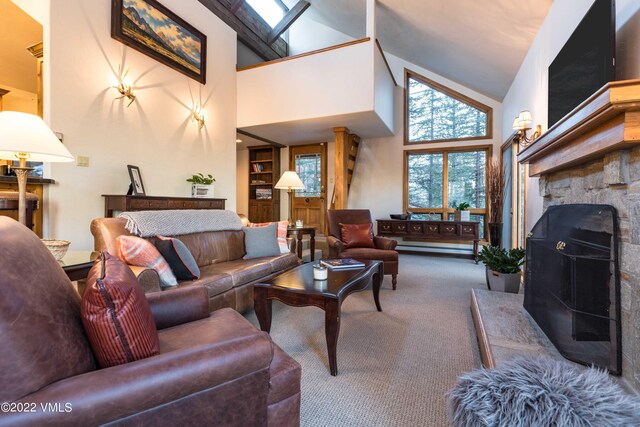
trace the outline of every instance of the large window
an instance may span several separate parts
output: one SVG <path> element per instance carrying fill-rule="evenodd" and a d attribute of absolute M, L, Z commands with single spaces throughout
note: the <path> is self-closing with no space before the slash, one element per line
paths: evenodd
<path fill-rule="evenodd" d="M 454 206 L 464 202 L 470 204 L 471 220 L 480 222 L 480 237 L 484 238 L 487 212 L 486 203 L 487 198 L 486 189 L 486 169 L 487 159 L 491 159 L 491 147 L 487 146 L 458 149 L 418 150 L 405 151 L 405 173 L 406 181 L 403 201 L 405 211 L 413 212 L 412 219 L 439 220 L 454 219 Z"/>
<path fill-rule="evenodd" d="M 492 114 L 491 108 L 442 85 L 407 70 L 405 76 L 405 119 L 405 144 L 491 138 Z"/>

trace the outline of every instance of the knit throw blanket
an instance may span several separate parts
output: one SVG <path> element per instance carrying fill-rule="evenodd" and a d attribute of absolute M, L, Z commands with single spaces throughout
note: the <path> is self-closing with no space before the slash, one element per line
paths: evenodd
<path fill-rule="evenodd" d="M 122 212 L 118 217 L 127 219 L 126 229 L 133 234 L 143 237 L 149 237 L 157 235 L 170 236 L 189 234 L 209 231 L 242 230 L 242 221 L 236 213 L 228 210 L 162 210 L 160 211 L 148 211 Z"/>

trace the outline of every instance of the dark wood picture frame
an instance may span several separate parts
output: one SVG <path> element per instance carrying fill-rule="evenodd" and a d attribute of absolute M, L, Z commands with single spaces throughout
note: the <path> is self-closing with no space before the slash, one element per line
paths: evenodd
<path fill-rule="evenodd" d="M 111 37 L 126 45 L 194 79 L 202 84 L 206 84 L 206 75 L 207 43 L 206 36 L 167 8 L 155 0 L 112 0 L 111 29 Z M 134 12 L 138 14 L 138 18 L 147 25 L 145 30 L 135 23 L 127 14 L 131 14 L 131 10 L 126 13 L 124 7 L 125 2 L 132 2 L 153 9 L 157 12 L 164 15 L 185 37 L 180 39 L 192 40 L 195 47 L 199 42 L 199 50 L 193 47 L 200 58 L 188 55 L 188 43 L 184 49 L 177 49 L 171 42 L 166 35 L 164 39 L 154 31 L 153 25 L 159 25 L 155 22 L 146 22 L 134 7 Z"/>
<path fill-rule="evenodd" d="M 134 195 L 142 196 L 146 196 L 146 194 L 142 179 L 140 170 L 138 166 L 128 165 L 127 166 L 130 179 L 130 192 Z"/>

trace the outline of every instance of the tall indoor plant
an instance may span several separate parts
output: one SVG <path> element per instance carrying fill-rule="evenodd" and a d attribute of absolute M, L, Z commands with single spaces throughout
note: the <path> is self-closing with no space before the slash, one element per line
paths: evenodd
<path fill-rule="evenodd" d="M 503 248 L 495 246 L 484 246 L 478 256 L 478 259 L 484 263 L 487 269 L 486 273 L 487 285 L 490 290 L 518 293 L 520 284 L 521 274 L 521 267 L 524 263 L 525 251 L 523 248 L 514 248 L 508 251 Z"/>
<path fill-rule="evenodd" d="M 491 246 L 500 247 L 502 242 L 502 218 L 504 202 L 505 178 L 505 172 L 499 159 L 494 159 L 487 165 L 487 178 L 488 186 L 487 190 L 488 196 L 489 218 L 489 240 Z"/>

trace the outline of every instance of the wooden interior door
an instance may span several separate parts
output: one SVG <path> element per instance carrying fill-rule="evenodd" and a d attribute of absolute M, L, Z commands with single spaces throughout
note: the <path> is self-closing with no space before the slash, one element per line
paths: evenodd
<path fill-rule="evenodd" d="M 311 226 L 316 227 L 318 233 L 325 233 L 326 216 L 327 154 L 326 143 L 300 146 L 291 146 L 289 152 L 290 170 L 295 170 L 305 185 L 305 190 L 296 190 L 292 198 L 293 212 L 292 220 L 302 220 L 305 226 Z"/>

